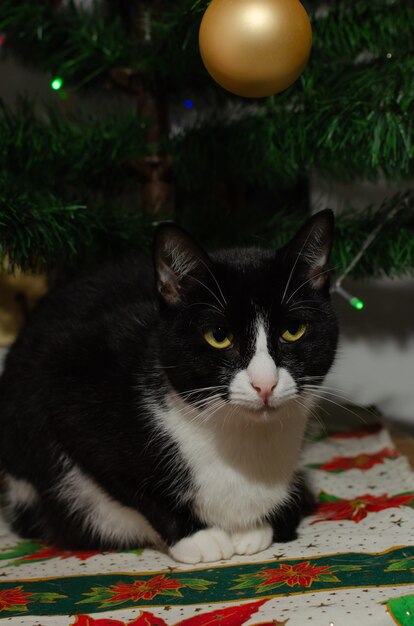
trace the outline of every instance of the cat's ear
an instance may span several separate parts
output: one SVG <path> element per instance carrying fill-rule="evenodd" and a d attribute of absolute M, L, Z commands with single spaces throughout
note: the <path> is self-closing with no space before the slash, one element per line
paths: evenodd
<path fill-rule="evenodd" d="M 333 239 L 334 223 L 334 215 L 332 211 L 328 209 L 319 212 L 312 216 L 302 227 L 286 247 L 287 254 L 290 258 L 294 268 L 298 271 L 305 272 L 310 284 L 316 289 L 321 289 L 327 284 L 329 277 L 329 262 Z"/>
<path fill-rule="evenodd" d="M 173 224 L 163 224 L 156 229 L 153 252 L 158 291 L 168 304 L 177 304 L 182 300 L 185 289 L 195 283 L 203 282 L 210 269 L 211 262 L 208 256 L 186 231 Z"/>

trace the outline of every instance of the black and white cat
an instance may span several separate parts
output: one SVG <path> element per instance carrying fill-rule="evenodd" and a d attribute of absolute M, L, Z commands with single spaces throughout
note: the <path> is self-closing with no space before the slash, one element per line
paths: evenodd
<path fill-rule="evenodd" d="M 14 529 L 24 536 L 40 538 L 64 547 L 113 549 L 151 545 L 167 547 L 172 558 L 186 563 L 206 562 L 261 551 L 275 541 L 290 541 L 300 520 L 313 502 L 296 468 L 312 397 L 307 383 L 321 383 L 333 361 L 337 342 L 337 322 L 330 305 L 328 271 L 333 225 L 333 213 L 324 210 L 311 218 L 291 241 L 280 250 L 242 249 L 227 250 L 208 255 L 181 228 L 165 224 L 155 233 L 154 266 L 137 255 L 79 277 L 51 292 L 39 305 L 7 357 L 4 374 L 0 380 L 0 459 L 3 472 L 3 508 Z"/>

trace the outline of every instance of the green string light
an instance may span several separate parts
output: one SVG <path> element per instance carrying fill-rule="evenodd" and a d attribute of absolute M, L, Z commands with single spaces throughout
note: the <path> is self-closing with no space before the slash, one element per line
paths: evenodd
<path fill-rule="evenodd" d="M 361 300 L 356 297 L 352 297 L 349 302 L 354 308 L 358 310 L 362 310 L 364 308 L 364 304 Z"/>
<path fill-rule="evenodd" d="M 62 88 L 63 84 L 63 80 L 61 77 L 57 76 L 55 77 L 54 77 L 50 84 L 51 88 L 56 91 L 60 90 Z"/>
<path fill-rule="evenodd" d="M 364 309 L 364 302 L 357 297 L 352 295 L 338 284 L 335 284 L 331 291 L 337 293 L 347 300 L 351 306 L 358 310 Z"/>

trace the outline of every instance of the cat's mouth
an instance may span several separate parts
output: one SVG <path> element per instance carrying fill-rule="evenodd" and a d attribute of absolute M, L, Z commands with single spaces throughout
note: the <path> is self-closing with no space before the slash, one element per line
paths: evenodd
<path fill-rule="evenodd" d="M 241 410 L 250 412 L 254 419 L 265 417 L 269 417 L 273 414 L 279 413 L 283 409 L 294 399 L 294 396 L 290 396 L 286 398 L 272 398 L 266 401 L 258 401 L 234 399 L 230 398 L 230 405 L 240 407 Z"/>

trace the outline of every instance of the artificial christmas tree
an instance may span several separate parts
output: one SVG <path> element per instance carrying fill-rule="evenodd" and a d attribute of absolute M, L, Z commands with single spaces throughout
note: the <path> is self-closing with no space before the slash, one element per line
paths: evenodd
<path fill-rule="evenodd" d="M 198 28 L 208 4 L 207 0 L 96 2 L 59 3 L 3 0 L 0 15 L 0 32 L 5 32 L 5 46 L 15 55 L 49 74 L 52 88 L 61 90 L 126 90 L 130 95 L 130 111 L 92 118 L 73 111 L 65 119 L 56 110 L 37 114 L 27 101 L 11 111 L 3 107 L 1 114 L 0 246 L 12 263 L 25 267 L 72 263 L 133 245 L 147 246 L 154 221 L 172 217 L 172 180 L 175 186 L 175 219 L 192 230 L 207 245 L 263 242 L 276 246 L 293 232 L 302 213 L 310 209 L 306 182 L 311 174 L 327 179 L 350 181 L 364 179 L 409 180 L 413 174 L 412 68 L 414 43 L 414 3 L 385 0 L 346 3 L 337 0 L 306 2 L 313 29 L 313 50 L 309 65 L 296 83 L 279 95 L 254 101 L 231 96 L 215 84 L 203 67 L 198 48 Z M 382 209 L 340 215 L 333 264 L 339 273 L 350 265 L 369 235 L 381 224 L 381 231 L 352 270 L 354 275 L 402 274 L 414 266 L 413 203 L 411 195 L 385 198 Z M 126 210 L 118 204 L 123 188 L 135 186 L 134 202 Z M 186 115 L 190 107 L 193 123 L 189 124 Z M 387 220 L 396 205 L 403 207 Z"/>

